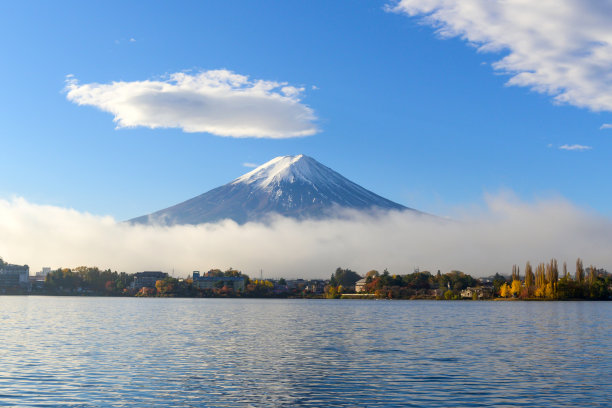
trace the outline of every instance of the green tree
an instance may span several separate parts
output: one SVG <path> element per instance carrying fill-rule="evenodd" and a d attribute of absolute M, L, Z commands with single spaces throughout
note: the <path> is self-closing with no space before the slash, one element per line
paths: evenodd
<path fill-rule="evenodd" d="M 582 284 L 584 280 L 584 271 L 583 264 L 581 258 L 577 258 L 576 263 L 576 268 L 575 279 L 578 284 Z"/>
<path fill-rule="evenodd" d="M 349 269 L 343 269 L 339 267 L 331 277 L 330 280 L 330 285 L 335 286 L 341 285 L 345 287 L 354 286 L 356 282 L 363 278 L 359 274 Z"/>
<path fill-rule="evenodd" d="M 520 269 L 515 263 L 512 268 L 512 275 L 511 277 L 512 281 L 516 280 L 520 281 Z"/>
<path fill-rule="evenodd" d="M 533 290 L 534 285 L 535 281 L 535 277 L 530 263 L 529 260 L 526 264 L 525 271 L 525 285 L 527 289 L 528 294 L 530 294 Z"/>
<path fill-rule="evenodd" d="M 506 278 L 502 275 L 498 273 L 496 273 L 493 278 L 493 283 L 494 291 L 495 293 L 499 293 L 501 286 L 506 283 Z"/>

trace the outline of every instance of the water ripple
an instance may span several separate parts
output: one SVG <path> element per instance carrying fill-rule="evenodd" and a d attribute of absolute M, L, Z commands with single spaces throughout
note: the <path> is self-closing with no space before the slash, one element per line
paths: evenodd
<path fill-rule="evenodd" d="M 54 297 L 0 297 L 0 406 L 110 406 L 251 407 L 262 406 L 287 407 L 303 406 L 432 407 L 538 407 L 611 406 L 612 382 L 611 303 L 569 302 L 398 302 L 299 300 L 82 298 Z"/>

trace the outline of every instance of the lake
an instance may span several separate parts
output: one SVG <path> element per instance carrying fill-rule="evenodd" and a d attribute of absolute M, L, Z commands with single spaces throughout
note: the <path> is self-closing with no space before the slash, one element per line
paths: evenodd
<path fill-rule="evenodd" d="M 612 407 L 612 302 L 516 302 L 218 299 L 194 299 L 0 296 L 0 406 L 166 406 L 195 407 L 263 406 L 323 406 L 508 407 Z"/>

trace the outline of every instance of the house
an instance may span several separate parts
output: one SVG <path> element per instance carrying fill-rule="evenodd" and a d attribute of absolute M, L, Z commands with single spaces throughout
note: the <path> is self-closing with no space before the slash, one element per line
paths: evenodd
<path fill-rule="evenodd" d="M 316 294 L 320 294 L 324 293 L 324 289 L 326 284 L 325 280 L 310 280 L 305 287 L 305 292 Z"/>
<path fill-rule="evenodd" d="M 358 293 L 365 292 L 366 290 L 366 278 L 362 278 L 364 279 L 361 279 L 355 283 L 355 292 Z"/>
<path fill-rule="evenodd" d="M 462 290 L 460 294 L 462 298 L 473 298 L 475 294 L 478 299 L 488 298 L 492 296 L 493 292 L 493 288 L 486 286 L 481 286 L 477 287 L 469 287 L 463 290 Z"/>

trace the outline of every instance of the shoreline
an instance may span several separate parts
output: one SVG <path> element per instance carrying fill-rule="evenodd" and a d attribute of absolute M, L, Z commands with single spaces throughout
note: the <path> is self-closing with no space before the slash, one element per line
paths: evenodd
<path fill-rule="evenodd" d="M 612 301 L 612 299 L 592 299 L 576 298 L 560 299 L 538 298 L 519 299 L 519 298 L 497 298 L 480 299 L 476 300 L 467 298 L 459 299 L 442 299 L 421 297 L 409 298 L 405 299 L 401 298 L 394 298 L 378 297 L 374 294 L 343 294 L 338 298 L 328 298 L 324 296 L 216 296 L 167 296 L 162 295 L 144 296 L 127 295 L 105 294 L 84 294 L 62 293 L 1 293 L 0 297 L 62 297 L 77 297 L 82 298 L 86 297 L 107 298 L 131 298 L 154 299 L 258 299 L 281 300 L 285 299 L 290 300 L 360 300 L 383 301 L 424 301 L 457 302 L 601 302 Z"/>

